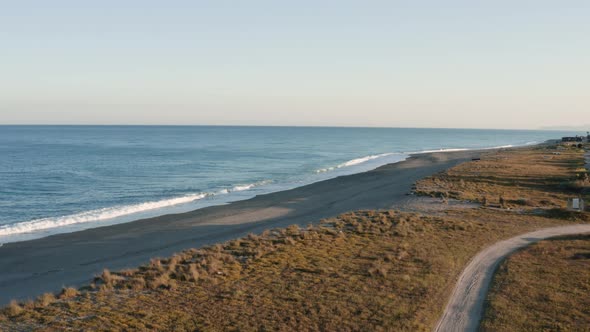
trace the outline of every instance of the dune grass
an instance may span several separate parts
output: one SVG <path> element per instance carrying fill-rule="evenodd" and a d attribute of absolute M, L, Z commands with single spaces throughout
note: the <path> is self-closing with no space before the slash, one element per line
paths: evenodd
<path fill-rule="evenodd" d="M 256 329 L 289 330 L 429 330 L 438 317 L 457 276 L 467 261 L 484 246 L 506 236 L 567 221 L 536 217 L 527 217 L 516 222 L 507 222 L 496 213 L 486 221 L 464 221 L 461 216 L 435 217 L 389 211 L 360 211 L 324 221 L 320 226 L 303 229 L 293 226 L 197 250 L 189 250 L 165 259 L 155 259 L 138 269 L 113 272 L 106 270 L 89 286 L 80 292 L 63 291 L 64 297 L 44 296 L 27 308 L 18 304 L 5 310 L 4 326 L 16 326 L 57 330 L 69 328 L 85 330 L 90 329 L 122 330 L 126 329 L 187 330 L 252 330 Z"/>
<path fill-rule="evenodd" d="M 481 327 L 483 331 L 590 331 L 590 235 L 564 237 L 542 241 L 515 253 L 502 264 L 496 273 L 493 284 L 487 299 L 487 307 Z"/>
<path fill-rule="evenodd" d="M 487 153 L 478 161 L 465 163 L 446 171 L 424 179 L 418 182 L 416 191 L 420 194 L 436 197 L 443 197 L 478 202 L 487 206 L 530 211 L 536 209 L 566 208 L 568 198 L 580 195 L 585 195 L 584 190 L 590 187 L 588 172 L 584 167 L 584 161 L 583 150 L 559 145 L 543 145 L 531 148 L 503 150 Z"/>

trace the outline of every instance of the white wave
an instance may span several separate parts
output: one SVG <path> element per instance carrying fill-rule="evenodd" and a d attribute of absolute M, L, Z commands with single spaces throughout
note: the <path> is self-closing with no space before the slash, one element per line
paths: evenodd
<path fill-rule="evenodd" d="M 427 153 L 446 152 L 454 152 L 463 151 L 467 151 L 470 149 L 464 148 L 440 148 L 442 149 L 432 150 L 425 150 L 413 152 L 408 152 L 408 154 L 423 154 Z"/>
<path fill-rule="evenodd" d="M 264 181 L 259 181 L 254 183 L 246 184 L 242 184 L 236 185 L 231 188 L 226 188 L 222 189 L 217 193 L 220 194 L 229 194 L 233 192 L 237 192 L 246 191 L 254 188 L 272 183 L 272 180 L 262 180 Z"/>
<path fill-rule="evenodd" d="M 509 148 L 516 147 L 513 145 L 503 145 L 501 146 L 492 147 L 482 148 L 474 148 L 470 150 L 489 150 L 498 149 Z"/>
<path fill-rule="evenodd" d="M 18 234 L 27 233 L 78 224 L 107 220 L 131 214 L 187 203 L 189 203 L 213 195 L 208 193 L 199 193 L 176 198 L 130 205 L 93 210 L 67 216 L 46 218 L 0 226 L 0 236 L 4 236 Z"/>
<path fill-rule="evenodd" d="M 242 185 L 237 185 L 232 188 L 229 192 L 236 192 L 249 190 L 256 187 L 262 186 L 268 184 L 269 184 L 273 181 L 267 180 L 263 180 L 265 181 L 261 181 L 254 183 Z"/>
<path fill-rule="evenodd" d="M 372 160 L 392 155 L 395 153 L 383 153 L 385 154 L 371 155 L 367 156 L 350 160 L 344 163 L 332 167 L 316 170 L 316 173 L 323 173 L 331 171 L 342 168 L 347 167 L 358 165 L 366 162 Z"/>
<path fill-rule="evenodd" d="M 223 189 L 216 193 L 204 193 L 192 194 L 180 197 L 162 200 L 123 206 L 118 206 L 88 211 L 72 215 L 39 219 L 0 226 L 0 236 L 8 236 L 18 234 L 22 234 L 55 229 L 66 226 L 103 221 L 123 217 L 128 215 L 190 203 L 208 197 L 249 190 L 253 188 L 271 183 L 270 179 L 249 184 L 237 185 L 229 189 Z"/>
<path fill-rule="evenodd" d="M 408 154 L 424 154 L 428 153 L 445 152 L 451 152 L 468 151 L 485 150 L 489 150 L 507 148 L 511 148 L 515 146 L 513 145 L 504 145 L 500 146 L 491 147 L 475 148 L 444 148 L 433 150 L 425 150 L 413 152 L 408 152 Z M 529 145 L 536 144 L 536 142 L 530 142 L 525 144 L 525 145 Z"/>

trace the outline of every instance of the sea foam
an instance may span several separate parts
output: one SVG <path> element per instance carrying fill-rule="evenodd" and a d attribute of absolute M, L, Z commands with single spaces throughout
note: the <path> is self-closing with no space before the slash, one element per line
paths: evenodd
<path fill-rule="evenodd" d="M 0 236 L 4 236 L 31 232 L 67 226 L 77 224 L 107 220 L 131 214 L 157 209 L 170 206 L 188 203 L 199 200 L 211 195 L 207 193 L 198 193 L 175 198 L 123 206 L 112 207 L 88 211 L 67 216 L 45 218 L 11 224 L 0 226 Z"/>
<path fill-rule="evenodd" d="M 478 148 L 444 148 L 433 150 L 425 150 L 412 152 L 408 152 L 408 154 L 424 154 L 428 153 L 447 152 L 473 151 L 474 150 L 489 150 L 507 148 L 511 148 L 515 146 L 513 145 L 503 145 L 501 146 L 488 147 Z M 531 145 L 536 144 L 536 142 L 529 142 L 524 145 Z"/>
<path fill-rule="evenodd" d="M 265 180 L 261 181 L 249 184 L 239 185 L 234 186 L 229 192 L 235 192 L 244 191 L 252 189 L 256 187 L 263 186 L 272 183 L 272 181 L 270 180 Z"/>
<path fill-rule="evenodd" d="M 384 154 L 372 155 L 371 155 L 359 158 L 353 159 L 335 166 L 316 170 L 316 173 L 323 173 L 336 170 L 341 168 L 353 166 L 357 165 L 373 160 L 384 157 L 390 156 L 396 154 L 394 153 L 382 153 Z"/>
<path fill-rule="evenodd" d="M 62 227 L 88 223 L 92 223 L 114 219 L 130 215 L 194 202 L 209 197 L 237 192 L 245 191 L 271 183 L 273 181 L 267 180 L 256 182 L 255 183 L 238 185 L 229 188 L 223 189 L 215 193 L 197 193 L 174 198 L 122 206 L 118 206 L 87 211 L 71 215 L 38 219 L 0 226 L 0 237 L 43 231 L 47 231 Z"/>

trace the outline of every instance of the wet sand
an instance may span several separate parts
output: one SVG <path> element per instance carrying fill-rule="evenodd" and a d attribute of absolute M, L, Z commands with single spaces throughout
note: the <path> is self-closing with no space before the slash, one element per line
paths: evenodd
<path fill-rule="evenodd" d="M 401 208 L 410 199 L 407 195 L 415 181 L 479 156 L 484 151 L 458 151 L 415 155 L 402 162 L 383 166 L 371 171 L 332 179 L 285 191 L 258 196 L 254 198 L 225 205 L 205 208 L 186 213 L 169 215 L 71 233 L 57 235 L 30 241 L 6 244 L 0 248 L 0 304 L 6 304 L 12 299 L 34 298 L 44 292 L 58 291 L 63 286 L 79 286 L 87 284 L 105 268 L 112 270 L 134 267 L 148 262 L 150 258 L 167 256 L 184 249 L 222 242 L 252 233 L 259 233 L 266 229 L 287 226 L 293 224 L 305 225 L 352 210 Z"/>

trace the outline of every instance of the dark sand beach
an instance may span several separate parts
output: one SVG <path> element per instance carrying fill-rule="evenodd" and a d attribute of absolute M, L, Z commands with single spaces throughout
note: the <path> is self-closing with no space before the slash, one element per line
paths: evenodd
<path fill-rule="evenodd" d="M 446 169 L 480 155 L 482 151 L 458 151 L 415 155 L 403 162 L 387 165 L 371 171 L 324 181 L 286 191 L 269 194 L 221 206 L 210 207 L 186 213 L 164 216 L 66 234 L 61 234 L 30 241 L 6 244 L 0 248 L 0 304 L 6 304 L 12 299 L 34 298 L 43 292 L 57 291 L 63 286 L 77 286 L 89 283 L 93 277 L 104 269 L 116 270 L 147 263 L 151 257 L 164 257 L 184 249 L 212 244 L 277 227 L 283 227 L 293 224 L 305 225 L 352 210 L 401 208 L 409 198 L 407 194 L 416 180 Z"/>

